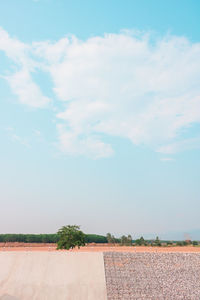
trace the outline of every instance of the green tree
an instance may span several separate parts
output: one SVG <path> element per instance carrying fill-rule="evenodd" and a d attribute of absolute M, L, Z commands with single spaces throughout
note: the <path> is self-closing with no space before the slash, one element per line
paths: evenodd
<path fill-rule="evenodd" d="M 192 242 L 193 246 L 197 246 L 198 245 L 198 241 L 194 241 Z"/>
<path fill-rule="evenodd" d="M 84 246 L 85 244 L 85 237 L 84 233 L 80 230 L 80 226 L 74 225 L 69 225 L 61 227 L 58 232 L 59 239 L 57 243 L 57 249 L 68 249 L 66 250 L 72 249 L 76 247 L 80 248 L 80 246 Z"/>
<path fill-rule="evenodd" d="M 155 242 L 155 246 L 161 246 L 161 242 L 158 236 L 157 235 Z"/>
<path fill-rule="evenodd" d="M 167 241 L 167 245 L 170 246 L 174 245 L 173 244 L 173 242 L 171 241 Z"/>
<path fill-rule="evenodd" d="M 179 246 L 183 246 L 183 242 L 181 241 L 177 241 L 176 245 Z"/>
<path fill-rule="evenodd" d="M 127 239 L 128 245 L 132 245 L 132 236 L 129 234 L 127 237 Z"/>
<path fill-rule="evenodd" d="M 143 237 L 141 237 L 141 238 L 136 240 L 135 243 L 137 245 L 141 246 L 142 245 L 146 245 L 146 243 Z"/>
<path fill-rule="evenodd" d="M 123 235 L 120 240 L 121 241 L 121 245 L 130 246 L 132 245 L 132 239 L 131 235 L 130 235 L 127 236 Z"/>
<path fill-rule="evenodd" d="M 107 233 L 106 238 L 107 238 L 107 242 L 110 243 L 115 243 L 115 239 L 114 235 L 111 235 L 111 233 Z"/>

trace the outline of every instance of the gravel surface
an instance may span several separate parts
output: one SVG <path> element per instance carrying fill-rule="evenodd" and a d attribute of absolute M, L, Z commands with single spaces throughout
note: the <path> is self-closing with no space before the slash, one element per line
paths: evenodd
<path fill-rule="evenodd" d="M 108 252 L 104 254 L 104 259 L 106 279 L 108 300 L 129 300 L 133 299 L 144 300 L 177 300 L 181 299 L 188 300 L 200 300 L 200 253 L 124 253 Z"/>

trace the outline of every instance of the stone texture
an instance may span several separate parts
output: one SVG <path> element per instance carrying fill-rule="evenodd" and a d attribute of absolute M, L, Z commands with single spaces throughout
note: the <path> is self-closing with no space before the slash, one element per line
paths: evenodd
<path fill-rule="evenodd" d="M 200 300 L 200 254 L 194 253 L 116 253 L 104 253 L 104 260 L 107 288 L 107 292 L 108 300 L 129 300 L 133 299 L 142 300 L 177 300 L 181 299 L 188 300 Z"/>

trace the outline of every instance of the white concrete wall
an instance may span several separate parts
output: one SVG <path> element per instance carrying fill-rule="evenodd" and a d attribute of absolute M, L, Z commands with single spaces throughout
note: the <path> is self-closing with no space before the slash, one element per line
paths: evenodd
<path fill-rule="evenodd" d="M 83 300 L 106 300 L 106 288 L 103 257 L 102 253 L 84 253 L 62 252 L 0 252 L 0 299 L 3 300 Z"/>

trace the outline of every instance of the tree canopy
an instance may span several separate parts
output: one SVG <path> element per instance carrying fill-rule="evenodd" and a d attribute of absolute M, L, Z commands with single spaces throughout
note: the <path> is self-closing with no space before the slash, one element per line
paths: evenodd
<path fill-rule="evenodd" d="M 85 245 L 85 237 L 84 233 L 80 230 L 80 226 L 74 225 L 69 225 L 61 227 L 58 232 L 59 239 L 57 243 L 57 249 L 65 249 L 67 250 L 75 248 L 77 246 L 78 248 Z"/>
<path fill-rule="evenodd" d="M 132 236 L 130 235 L 127 236 L 123 235 L 120 240 L 121 240 L 121 245 L 126 246 L 131 246 L 132 244 Z"/>
<path fill-rule="evenodd" d="M 107 233 L 106 237 L 107 241 L 107 242 L 113 244 L 111 243 L 115 243 L 115 239 L 114 235 L 111 235 L 111 233 Z"/>

